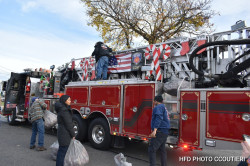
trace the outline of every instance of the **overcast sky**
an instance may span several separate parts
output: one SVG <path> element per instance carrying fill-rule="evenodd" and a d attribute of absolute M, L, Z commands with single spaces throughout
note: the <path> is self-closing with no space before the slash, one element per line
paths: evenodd
<path fill-rule="evenodd" d="M 83 4 L 78 0 L 0 0 L 0 80 L 7 80 L 11 71 L 16 72 L 22 72 L 24 68 L 49 68 L 53 63 L 57 67 L 68 62 L 73 58 L 80 58 L 90 56 L 93 50 L 95 42 L 102 40 L 94 28 L 87 26 L 87 17 L 84 12 Z M 236 21 L 245 19 L 247 26 L 250 26 L 250 12 L 249 8 L 250 4 L 250 0 L 214 0 L 211 8 L 221 13 L 220 16 L 215 16 L 211 21 L 215 24 L 216 32 L 225 31 L 230 30 L 231 25 L 235 24 Z"/>

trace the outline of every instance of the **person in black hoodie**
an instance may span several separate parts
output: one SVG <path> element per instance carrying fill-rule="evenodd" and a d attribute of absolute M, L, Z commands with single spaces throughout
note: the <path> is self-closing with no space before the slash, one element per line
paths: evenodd
<path fill-rule="evenodd" d="M 70 108 L 71 100 L 70 96 L 66 95 L 64 95 L 60 97 L 59 102 L 58 101 L 55 105 L 55 109 L 57 113 L 58 128 L 57 133 L 57 134 L 59 145 L 58 154 L 57 152 L 56 166 L 63 166 L 64 164 L 64 159 L 70 143 L 71 141 L 71 139 L 75 139 L 75 134 L 73 128 L 72 115 L 71 106 Z"/>
<path fill-rule="evenodd" d="M 95 44 L 95 48 L 92 54 L 92 56 L 95 56 L 95 59 L 97 64 L 96 71 L 97 69 L 96 80 L 102 79 L 101 78 L 101 74 L 104 81 L 105 79 L 106 81 L 107 77 L 108 67 L 109 57 L 112 52 L 112 49 L 107 46 L 107 45 L 100 41 Z"/>

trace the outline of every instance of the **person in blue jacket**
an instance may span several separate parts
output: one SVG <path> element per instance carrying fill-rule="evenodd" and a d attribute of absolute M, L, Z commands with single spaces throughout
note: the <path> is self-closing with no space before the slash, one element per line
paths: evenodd
<path fill-rule="evenodd" d="M 163 102 L 163 100 L 162 96 L 157 96 L 154 98 L 154 102 L 155 106 L 152 113 L 151 128 L 151 134 L 149 135 L 151 138 L 149 142 L 148 152 L 149 154 L 150 166 L 155 166 L 156 164 L 156 154 L 157 150 L 160 150 L 161 154 L 161 166 L 166 166 L 167 164 L 167 157 L 165 145 L 167 139 L 170 126 L 170 122 L 168 114 L 168 112 L 165 106 L 162 102 Z"/>

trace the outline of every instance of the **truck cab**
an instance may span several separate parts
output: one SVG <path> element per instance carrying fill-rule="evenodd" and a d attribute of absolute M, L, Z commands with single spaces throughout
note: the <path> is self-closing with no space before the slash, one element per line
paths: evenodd
<path fill-rule="evenodd" d="M 29 117 L 28 112 L 30 105 L 31 98 L 35 96 L 45 100 L 45 95 L 48 99 L 49 97 L 53 98 L 53 95 L 48 95 L 48 89 L 44 90 L 44 85 L 41 79 L 42 78 L 50 77 L 50 73 L 42 71 L 32 71 L 28 70 L 28 71 L 21 73 L 13 73 L 12 71 L 10 79 L 6 82 L 5 90 L 5 94 L 4 109 L 2 110 L 2 114 L 6 116 L 7 116 L 8 123 L 11 125 L 17 124 L 18 122 L 22 122 L 27 121 Z M 49 99 L 48 101 L 44 101 L 48 104 L 48 109 L 50 108 L 50 104 L 52 104 Z"/>

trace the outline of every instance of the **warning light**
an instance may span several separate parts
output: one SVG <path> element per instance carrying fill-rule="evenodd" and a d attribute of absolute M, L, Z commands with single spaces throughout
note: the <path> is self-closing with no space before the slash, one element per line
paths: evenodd
<path fill-rule="evenodd" d="M 189 144 L 185 144 L 181 147 L 183 147 L 183 151 L 192 151 L 196 148 L 192 148 L 194 147 L 187 145 Z"/>
<path fill-rule="evenodd" d="M 144 141 L 148 140 L 146 139 L 148 138 L 143 138 Z"/>
<path fill-rule="evenodd" d="M 116 132 L 114 132 L 113 135 L 116 135 Z"/>

